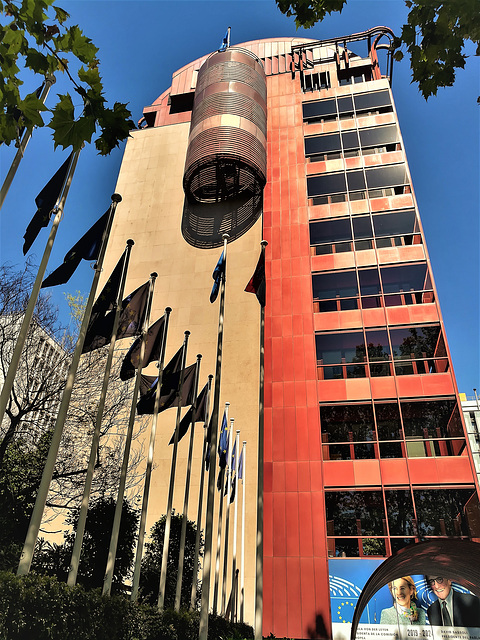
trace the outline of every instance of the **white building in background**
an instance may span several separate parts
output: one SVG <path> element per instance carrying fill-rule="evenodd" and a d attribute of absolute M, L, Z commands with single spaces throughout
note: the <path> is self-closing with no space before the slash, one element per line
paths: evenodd
<path fill-rule="evenodd" d="M 480 401 L 476 389 L 473 389 L 475 395 L 471 396 L 468 396 L 464 393 L 460 393 L 459 396 L 467 432 L 473 456 L 475 468 L 479 482 L 480 482 Z"/>

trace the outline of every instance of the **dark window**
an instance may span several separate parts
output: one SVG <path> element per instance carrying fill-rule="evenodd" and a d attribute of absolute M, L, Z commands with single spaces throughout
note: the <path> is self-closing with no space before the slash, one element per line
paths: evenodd
<path fill-rule="evenodd" d="M 358 296 L 358 291 L 356 274 L 353 270 L 346 272 L 340 272 L 320 274 L 313 275 L 313 294 L 315 299 L 325 300 L 338 297 L 341 298 Z"/>
<path fill-rule="evenodd" d="M 465 489 L 420 489 L 414 490 L 414 497 L 417 515 L 419 534 L 426 536 L 467 536 L 476 537 L 480 535 L 480 515 L 477 495 L 474 487 Z"/>
<path fill-rule="evenodd" d="M 351 231 L 350 219 L 345 218 L 343 219 L 319 221 L 310 223 L 310 241 L 312 245 L 319 244 L 330 243 L 338 241 L 352 240 Z"/>
<path fill-rule="evenodd" d="M 405 359 L 441 357 L 445 356 L 444 344 L 439 325 L 423 327 L 390 328 L 390 335 L 394 359 L 404 360 Z"/>
<path fill-rule="evenodd" d="M 332 174 L 320 176 L 307 177 L 307 183 L 308 197 L 346 192 L 345 174 L 341 173 L 336 174 Z"/>
<path fill-rule="evenodd" d="M 195 92 L 193 91 L 187 93 L 171 95 L 170 98 L 170 114 L 192 111 L 195 94 Z"/>
<path fill-rule="evenodd" d="M 356 191 L 365 189 L 365 179 L 363 171 L 351 171 L 347 173 L 347 177 L 348 187 L 349 191 Z"/>
<path fill-rule="evenodd" d="M 404 265 L 389 267 L 380 268 L 383 286 L 384 293 L 390 293 L 428 290 L 432 288 L 431 281 L 428 272 L 426 263 L 417 263 L 419 264 Z"/>
<path fill-rule="evenodd" d="M 396 125 L 389 125 L 391 126 L 378 127 L 370 129 L 362 129 L 359 131 L 361 144 L 362 147 L 378 147 L 396 143 L 398 140 L 398 131 Z"/>
<path fill-rule="evenodd" d="M 367 404 L 352 405 L 330 406 L 320 406 L 320 413 L 322 434 L 326 434 L 328 438 L 322 441 L 333 442 L 356 442 L 375 441 L 375 437 L 373 413 L 371 405 Z"/>
<path fill-rule="evenodd" d="M 341 149 L 340 138 L 340 134 L 331 134 L 333 135 L 328 135 L 309 137 L 305 138 L 305 155 L 307 156 L 317 154 L 322 154 L 339 150 Z"/>
<path fill-rule="evenodd" d="M 402 436 L 400 416 L 398 405 L 397 403 L 375 403 L 375 410 L 377 426 L 377 431 L 379 440 L 401 440 Z"/>
<path fill-rule="evenodd" d="M 384 214 L 374 214 L 373 219 L 373 223 L 376 237 L 381 237 L 410 234 L 419 232 L 418 224 L 416 218 L 414 209 Z"/>
<path fill-rule="evenodd" d="M 326 506 L 327 528 L 329 534 L 350 536 L 367 535 L 381 536 L 386 535 L 386 521 L 382 495 L 380 491 L 339 491 L 337 492 L 326 492 L 325 497 Z"/>
<path fill-rule="evenodd" d="M 306 102 L 302 104 L 303 112 L 303 118 L 306 120 L 314 118 L 320 118 L 324 116 L 335 115 L 337 113 L 335 100 L 334 99 L 330 100 L 324 100 L 312 102 Z"/>
<path fill-rule="evenodd" d="M 417 535 L 413 503 L 410 490 L 406 489 L 399 489 L 395 490 L 385 490 L 385 496 L 389 528 L 389 533 L 394 536 Z"/>
<path fill-rule="evenodd" d="M 356 110 L 366 110 L 389 105 L 391 104 L 389 92 L 385 90 L 376 92 L 358 94 L 354 96 Z"/>
<path fill-rule="evenodd" d="M 380 285 L 380 280 L 377 268 L 373 269 L 369 269 L 359 270 L 358 272 L 360 287 L 360 291 L 362 296 L 379 294 L 381 290 Z"/>
<path fill-rule="evenodd" d="M 343 362 L 348 363 L 363 362 L 363 358 L 365 350 L 363 335 L 360 331 L 351 333 L 331 334 L 316 334 L 316 344 L 317 360 L 323 360 L 323 364 L 339 364 Z"/>
<path fill-rule="evenodd" d="M 373 237 L 371 221 L 369 216 L 356 216 L 352 218 L 353 224 L 354 235 L 355 239 L 365 238 L 369 238 Z"/>
<path fill-rule="evenodd" d="M 403 164 L 385 166 L 366 170 L 366 176 L 367 184 L 369 189 L 377 189 L 387 187 L 393 187 L 399 185 L 403 185 L 407 183 L 406 170 L 405 165 Z"/>
<path fill-rule="evenodd" d="M 390 360 L 390 348 L 388 338 L 387 330 L 376 329 L 374 330 L 366 330 L 366 336 L 368 357 L 370 362 L 386 360 Z"/>
<path fill-rule="evenodd" d="M 402 413 L 405 433 L 407 438 L 416 437 L 424 438 L 425 437 L 442 438 L 449 437 L 463 437 L 463 431 L 459 416 L 457 404 L 455 400 L 443 400 L 439 401 L 418 401 L 420 402 L 405 401 L 401 402 Z"/>
<path fill-rule="evenodd" d="M 342 142 L 344 150 L 351 149 L 358 149 L 360 145 L 359 142 L 358 135 L 357 131 L 351 131 L 342 133 Z"/>
<path fill-rule="evenodd" d="M 338 110 L 340 114 L 353 112 L 353 104 L 352 97 L 350 96 L 344 96 L 346 97 L 342 97 L 338 98 Z"/>

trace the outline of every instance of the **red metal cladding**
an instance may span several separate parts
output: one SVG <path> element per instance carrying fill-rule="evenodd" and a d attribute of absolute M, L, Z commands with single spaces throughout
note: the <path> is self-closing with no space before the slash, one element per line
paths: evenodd
<path fill-rule="evenodd" d="M 184 189 L 188 199 L 201 203 L 219 202 L 238 197 L 242 192 L 251 191 L 254 183 L 262 189 L 266 181 L 266 79 L 262 64 L 251 52 L 237 48 L 230 48 L 225 51 L 215 53 L 208 58 L 199 71 L 184 174 Z"/>

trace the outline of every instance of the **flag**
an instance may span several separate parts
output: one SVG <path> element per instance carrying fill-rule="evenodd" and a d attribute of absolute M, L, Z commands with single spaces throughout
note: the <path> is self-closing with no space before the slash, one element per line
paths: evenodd
<path fill-rule="evenodd" d="M 126 250 L 118 262 L 107 281 L 102 291 L 95 302 L 92 309 L 83 348 L 82 353 L 86 353 L 99 348 L 110 341 L 113 327 L 113 321 L 110 326 L 105 321 L 106 314 L 114 308 L 119 294 L 126 255 Z"/>
<path fill-rule="evenodd" d="M 220 46 L 218 50 L 220 52 L 222 52 L 226 50 L 228 46 L 228 35 L 229 31 L 227 28 L 227 30 Z"/>
<path fill-rule="evenodd" d="M 151 362 L 159 360 L 164 331 L 165 321 L 165 316 L 163 316 L 148 328 L 146 339 L 145 352 L 142 367 L 143 369 Z M 140 365 L 140 356 L 142 337 L 138 337 L 134 342 L 123 360 L 120 372 L 120 378 L 124 381 L 134 377 L 135 371 Z"/>
<path fill-rule="evenodd" d="M 125 298 L 122 302 L 116 338 L 116 340 L 138 334 L 142 327 L 148 299 L 149 283 L 148 281 Z M 113 331 L 116 310 L 112 308 L 113 304 L 107 306 L 104 300 L 103 305 L 105 315 L 97 314 L 93 320 L 91 319 L 87 332 L 83 352 L 85 353 L 102 347 L 110 342 Z"/>
<path fill-rule="evenodd" d="M 228 439 L 227 416 L 225 409 L 223 416 L 221 429 L 219 439 L 217 450 L 219 458 L 219 464 L 220 468 L 225 469 L 227 462 L 227 454 L 229 438 Z"/>
<path fill-rule="evenodd" d="M 206 417 L 206 403 L 208 392 L 208 385 L 207 383 L 197 397 L 194 422 L 205 421 Z M 180 441 L 187 432 L 192 422 L 193 412 L 193 404 L 182 419 L 179 426 L 179 432 L 178 441 Z M 175 433 L 173 433 L 169 445 L 174 443 L 174 439 Z"/>
<path fill-rule="evenodd" d="M 122 302 L 119 323 L 117 333 L 117 339 L 131 337 L 137 335 L 141 332 L 145 317 L 149 297 L 150 281 L 147 281 L 126 297 Z"/>
<path fill-rule="evenodd" d="M 240 454 L 238 465 L 238 478 L 243 480 L 243 448 Z"/>
<path fill-rule="evenodd" d="M 82 260 L 96 260 L 99 255 L 103 235 L 107 226 L 110 215 L 110 207 L 105 213 L 84 235 L 65 256 L 62 264 L 44 280 L 41 286 L 43 288 L 66 283 L 71 277 Z"/>
<path fill-rule="evenodd" d="M 181 366 L 183 345 L 165 368 L 163 372 L 162 383 L 160 394 L 159 412 L 172 407 L 187 406 L 193 403 L 194 391 L 194 384 L 196 363 L 184 369 L 183 379 L 183 383 L 180 396 L 177 399 L 177 394 L 179 387 L 181 372 Z M 154 413 L 156 390 L 158 382 L 158 377 L 155 382 L 137 404 L 137 413 L 141 415 Z"/>
<path fill-rule="evenodd" d="M 207 444 L 206 448 L 205 461 L 205 469 L 208 473 L 210 462 L 210 457 L 212 426 L 212 418 L 211 418 L 207 429 L 206 440 L 206 444 Z"/>
<path fill-rule="evenodd" d="M 155 376 L 149 376 L 141 374 L 140 387 L 139 392 L 140 390 L 140 396 L 142 397 L 150 390 L 153 385 L 159 379 Z"/>
<path fill-rule="evenodd" d="M 56 203 L 60 196 L 69 168 L 73 153 L 73 151 L 67 159 L 41 191 L 35 199 L 37 210 L 29 224 L 24 235 L 24 239 L 23 254 L 25 255 L 37 237 L 41 229 L 47 226 L 50 220 L 51 214 L 55 207 Z"/>
<path fill-rule="evenodd" d="M 262 307 L 265 307 L 266 297 L 266 290 L 265 267 L 265 254 L 263 250 L 262 251 L 255 270 L 245 289 L 246 292 L 254 293 Z"/>
<path fill-rule="evenodd" d="M 212 274 L 214 282 L 210 296 L 210 302 L 213 303 L 217 298 L 220 286 L 221 278 L 225 271 L 225 264 L 224 253 L 223 251 Z"/>

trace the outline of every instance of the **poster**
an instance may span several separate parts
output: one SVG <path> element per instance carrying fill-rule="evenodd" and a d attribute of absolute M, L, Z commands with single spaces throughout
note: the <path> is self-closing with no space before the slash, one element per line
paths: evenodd
<path fill-rule="evenodd" d="M 392 617 L 392 610 L 396 615 L 396 610 L 393 606 L 393 598 L 387 585 L 378 590 L 367 604 L 361 616 L 356 636 L 357 640 L 373 640 L 381 638 L 387 640 L 480 640 L 480 613 L 480 599 L 475 597 L 465 588 L 454 582 L 449 586 L 457 603 L 457 616 L 467 600 L 469 606 L 468 619 L 479 625 L 474 627 L 446 626 L 431 626 L 427 613 L 430 607 L 431 616 L 434 610 L 433 605 L 438 597 L 427 583 L 424 575 L 411 575 L 416 594 L 415 602 L 418 608 L 418 620 L 413 624 L 389 624 L 381 623 L 382 611 L 385 611 L 384 620 Z M 333 640 L 350 640 L 351 625 L 356 605 L 365 584 L 372 574 L 384 560 L 378 559 L 335 558 L 329 560 L 330 592 Z M 445 579 L 444 586 L 451 582 Z"/>

